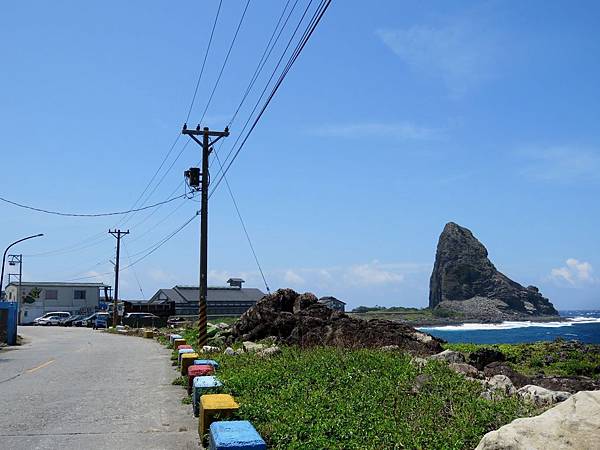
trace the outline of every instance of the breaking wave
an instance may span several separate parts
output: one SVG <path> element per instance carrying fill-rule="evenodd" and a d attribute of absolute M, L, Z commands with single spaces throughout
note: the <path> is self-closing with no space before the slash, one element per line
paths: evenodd
<path fill-rule="evenodd" d="M 590 317 L 578 316 L 565 319 L 564 321 L 543 322 L 523 321 L 505 321 L 501 323 L 492 324 L 478 323 L 467 323 L 459 325 L 454 325 L 427 327 L 420 327 L 417 329 L 424 331 L 432 330 L 451 331 L 493 330 L 496 331 L 523 328 L 554 328 L 567 327 L 579 324 L 585 324 L 600 323 L 600 317 Z"/>

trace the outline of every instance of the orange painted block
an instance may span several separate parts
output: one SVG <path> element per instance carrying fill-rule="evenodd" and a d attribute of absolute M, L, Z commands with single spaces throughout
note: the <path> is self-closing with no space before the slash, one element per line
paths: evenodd
<path fill-rule="evenodd" d="M 239 409 L 239 405 L 230 394 L 205 394 L 200 397 L 199 425 L 198 432 L 202 439 L 208 431 L 209 427 L 212 422 L 221 418 L 230 416 Z"/>
<path fill-rule="evenodd" d="M 194 348 L 192 346 L 187 344 L 185 344 L 177 346 L 177 350 L 186 349 L 190 349 Z"/>
<path fill-rule="evenodd" d="M 189 367 L 193 365 L 193 361 L 199 357 L 200 356 L 196 353 L 183 353 L 181 356 L 181 375 L 183 376 L 187 376 L 188 370 Z"/>
<path fill-rule="evenodd" d="M 188 373 L 187 371 L 188 379 L 188 389 L 187 387 L 188 395 L 192 394 L 193 386 L 193 381 L 195 377 L 200 376 L 211 376 L 214 372 L 214 367 L 210 365 L 197 365 L 193 364 L 188 367 Z"/>

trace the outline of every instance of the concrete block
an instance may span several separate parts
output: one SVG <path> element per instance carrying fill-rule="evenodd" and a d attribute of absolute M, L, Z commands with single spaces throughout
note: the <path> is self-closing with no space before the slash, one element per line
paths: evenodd
<path fill-rule="evenodd" d="M 209 365 L 213 366 L 215 370 L 218 370 L 219 369 L 219 365 L 217 361 L 210 359 L 198 359 L 194 361 L 194 365 Z"/>
<path fill-rule="evenodd" d="M 177 350 L 186 349 L 190 349 L 194 348 L 192 346 L 188 344 L 183 344 L 185 345 L 179 345 L 177 348 Z"/>
<path fill-rule="evenodd" d="M 217 421 L 221 418 L 228 417 L 239 410 L 239 406 L 231 395 L 227 394 L 205 394 L 200 397 L 199 423 L 198 432 L 201 439 L 208 433 L 208 428 L 213 421 Z"/>
<path fill-rule="evenodd" d="M 199 400 L 201 395 L 213 393 L 218 393 L 222 388 L 222 383 L 214 376 L 196 376 L 193 380 L 193 398 L 192 396 L 193 404 L 194 414 L 197 418 L 199 414 Z"/>
<path fill-rule="evenodd" d="M 170 344 L 173 344 L 174 339 L 178 339 L 182 338 L 182 336 L 178 334 L 172 334 L 169 336 L 169 340 Z"/>
<path fill-rule="evenodd" d="M 220 421 L 211 423 L 210 428 L 210 450 L 266 450 L 268 446 L 249 421 Z"/>
<path fill-rule="evenodd" d="M 198 376 L 208 376 L 214 374 L 214 367 L 210 365 L 197 365 L 193 364 L 188 367 L 187 375 L 188 377 L 188 395 L 192 393 L 193 379 Z"/>
<path fill-rule="evenodd" d="M 144 330 L 143 333 L 144 338 L 154 338 L 154 334 L 152 330 Z"/>
<path fill-rule="evenodd" d="M 191 353 L 183 353 L 181 356 L 181 375 L 183 376 L 187 376 L 188 370 L 189 367 L 193 365 L 193 361 L 198 358 L 198 354 L 193 352 Z"/>
<path fill-rule="evenodd" d="M 194 353 L 194 350 L 190 348 L 186 348 L 184 349 L 178 350 L 178 364 L 180 367 L 181 363 L 181 358 L 183 354 Z"/>
<path fill-rule="evenodd" d="M 174 339 L 172 344 L 173 348 L 177 348 L 179 345 L 183 345 L 187 344 L 187 341 L 183 338 L 178 338 Z"/>

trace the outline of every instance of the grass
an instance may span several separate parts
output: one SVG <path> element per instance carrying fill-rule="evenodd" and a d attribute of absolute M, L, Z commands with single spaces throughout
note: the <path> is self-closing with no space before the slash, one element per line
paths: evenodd
<path fill-rule="evenodd" d="M 223 355 L 216 357 L 222 365 L 218 375 L 225 385 L 225 391 L 232 394 L 241 405 L 239 416 L 252 422 L 272 449 L 392 449 L 397 448 L 434 449 L 455 449 L 474 448 L 485 433 L 518 418 L 536 413 L 531 407 L 514 398 L 506 398 L 493 402 L 480 398 L 482 387 L 476 382 L 469 381 L 451 371 L 443 363 L 431 362 L 421 369 L 412 364 L 409 356 L 375 350 L 345 350 L 333 348 L 316 348 L 312 349 L 284 348 L 282 354 L 275 358 L 262 359 L 252 355 L 229 356 Z M 415 378 L 424 374 L 425 382 L 418 392 L 414 390 Z"/>
<path fill-rule="evenodd" d="M 559 339 L 551 342 L 539 342 L 527 344 L 498 344 L 492 345 L 470 344 L 445 344 L 444 347 L 453 350 L 463 352 L 466 356 L 479 348 L 495 348 L 504 354 L 509 365 L 519 372 L 529 376 L 540 375 L 564 377 L 577 376 L 585 376 L 600 379 L 600 345 L 576 344 Z"/>

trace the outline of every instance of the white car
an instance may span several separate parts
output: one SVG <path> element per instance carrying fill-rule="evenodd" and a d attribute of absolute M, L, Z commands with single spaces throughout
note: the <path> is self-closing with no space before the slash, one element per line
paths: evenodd
<path fill-rule="evenodd" d="M 49 312 L 38 318 L 34 319 L 33 324 L 36 325 L 43 325 L 39 322 L 54 316 L 59 317 L 60 320 L 65 319 L 71 316 L 72 315 L 68 312 L 62 312 L 58 311 L 60 312 Z M 42 323 L 45 325 L 46 325 L 46 323 Z"/>
<path fill-rule="evenodd" d="M 50 317 L 45 317 L 40 319 L 37 324 L 41 326 L 58 325 L 60 325 L 60 321 L 64 319 L 60 316 L 48 316 Z"/>

